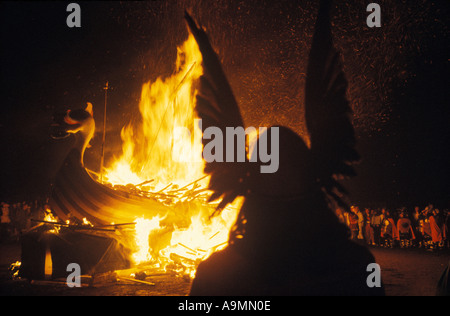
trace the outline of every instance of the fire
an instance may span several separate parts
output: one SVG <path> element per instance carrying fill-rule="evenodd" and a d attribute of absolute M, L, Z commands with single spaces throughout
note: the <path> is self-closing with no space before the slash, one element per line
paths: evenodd
<path fill-rule="evenodd" d="M 206 187 L 208 179 L 203 172 L 201 133 L 194 110 L 195 104 L 195 84 L 202 74 L 202 56 L 194 38 L 191 34 L 188 39 L 179 47 L 175 73 L 167 78 L 159 78 L 154 82 L 148 82 L 143 85 L 139 104 L 139 108 L 142 119 L 139 124 L 129 124 L 122 129 L 121 136 L 123 143 L 121 156 L 115 160 L 109 168 L 105 168 L 105 178 L 113 185 L 120 185 L 150 183 L 147 188 L 153 192 L 164 192 L 169 190 L 170 200 L 161 201 L 174 207 L 179 215 L 179 222 L 167 222 L 166 217 L 138 218 L 135 222 L 135 238 L 136 248 L 133 258 L 136 264 L 151 263 L 165 269 L 170 268 L 191 276 L 195 275 L 196 266 L 215 252 L 226 247 L 230 228 L 234 222 L 242 200 L 237 200 L 218 216 L 210 218 L 215 206 L 206 202 L 209 192 L 198 188 Z M 191 190 L 199 189 L 198 193 L 188 194 L 187 187 Z"/>
<path fill-rule="evenodd" d="M 156 217 L 150 220 L 143 218 L 136 219 L 135 222 L 136 223 L 135 230 L 137 246 L 137 251 L 133 254 L 133 258 L 136 263 L 140 263 L 150 261 L 151 259 L 148 239 L 152 231 L 160 229 L 160 221 L 163 219 L 160 217 Z"/>
<path fill-rule="evenodd" d="M 48 222 L 57 223 L 58 221 L 53 215 L 52 211 L 47 207 L 45 209 L 45 215 L 43 220 L 46 222 Z M 50 231 L 52 233 L 59 233 L 60 227 L 55 225 L 55 227 L 54 225 Z"/>
<path fill-rule="evenodd" d="M 192 86 L 202 74 L 202 57 L 194 38 L 191 34 L 188 39 L 178 50 L 178 55 L 176 63 L 176 72 L 171 76 L 164 79 L 160 77 L 154 82 L 148 82 L 143 85 L 140 99 L 139 108 L 142 120 L 137 126 L 130 124 L 122 129 L 121 135 L 123 155 L 115 160 L 111 167 L 106 170 L 108 181 L 113 184 L 138 184 L 151 179 L 155 180 L 156 189 L 160 189 L 170 183 L 176 183 L 181 186 L 189 183 L 203 175 L 203 164 L 201 160 L 201 134 L 199 127 L 195 125 L 195 115 L 194 111 L 195 99 L 195 90 Z M 191 131 L 190 135 L 177 133 L 181 128 Z M 191 137 L 195 135 L 200 135 L 199 137 Z"/>

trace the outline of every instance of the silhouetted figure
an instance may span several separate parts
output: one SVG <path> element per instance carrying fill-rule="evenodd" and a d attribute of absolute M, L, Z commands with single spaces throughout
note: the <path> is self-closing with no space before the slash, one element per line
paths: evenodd
<path fill-rule="evenodd" d="M 308 65 L 305 101 L 305 115 L 311 143 L 310 147 L 293 131 L 285 127 L 279 127 L 279 168 L 277 172 L 264 174 L 260 172 L 260 164 L 248 161 L 243 163 L 206 163 L 205 172 L 211 175 L 209 188 L 214 192 L 210 200 L 222 199 L 219 210 L 239 196 L 244 196 L 245 200 L 234 226 L 230 233 L 230 242 L 227 248 L 215 254 L 199 265 L 190 295 L 384 295 L 384 288 L 370 288 L 367 284 L 367 266 L 376 261 L 367 249 L 349 241 L 349 231 L 338 219 L 328 204 L 331 197 L 342 209 L 349 209 L 341 197 L 347 192 L 335 179 L 356 175 L 351 165 L 360 158 L 354 148 L 355 142 L 354 131 L 349 116 L 351 112 L 346 96 L 347 85 L 338 53 L 333 47 L 329 19 L 330 1 L 322 1 L 317 22 Z M 203 55 L 203 74 L 196 109 L 202 121 L 202 128 L 213 126 L 221 128 L 243 126 L 239 108 L 216 54 L 212 48 L 205 32 L 186 13 L 186 19 Z M 257 143 L 259 147 L 262 134 Z"/>

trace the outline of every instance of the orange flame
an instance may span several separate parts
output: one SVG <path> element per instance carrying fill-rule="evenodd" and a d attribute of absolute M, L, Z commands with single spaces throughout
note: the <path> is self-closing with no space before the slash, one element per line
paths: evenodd
<path fill-rule="evenodd" d="M 170 183 L 185 185 L 202 176 L 204 166 L 201 160 L 201 136 L 196 139 L 192 135 L 201 135 L 199 127 L 195 125 L 195 115 L 194 111 L 195 99 L 193 84 L 202 74 L 202 57 L 194 38 L 191 34 L 188 39 L 178 50 L 175 74 L 165 79 L 159 78 L 154 82 L 148 82 L 143 85 L 139 107 L 142 118 L 142 123 L 136 127 L 130 124 L 122 129 L 121 136 L 123 143 L 123 155 L 113 163 L 112 167 L 106 170 L 108 181 L 113 184 L 137 184 L 153 178 L 160 189 Z M 181 128 L 191 131 L 190 135 L 175 132 Z"/>
<path fill-rule="evenodd" d="M 202 57 L 193 35 L 179 47 L 175 74 L 165 79 L 159 78 L 154 82 L 148 82 L 143 85 L 139 107 L 143 122 L 136 126 L 130 124 L 122 129 L 121 136 L 123 143 L 123 154 L 113 162 L 112 167 L 106 168 L 105 177 L 113 185 L 139 184 L 151 180 L 152 191 L 156 192 L 167 188 L 169 184 L 184 187 L 198 179 L 203 179 L 194 185 L 206 187 L 208 179 L 203 172 L 201 132 L 196 121 L 195 108 L 195 83 L 203 73 L 202 64 Z M 182 269 L 184 274 L 194 277 L 196 265 L 214 252 L 224 248 L 227 244 L 229 231 L 236 217 L 241 201 L 237 199 L 234 204 L 223 211 L 221 215 L 210 220 L 209 216 L 214 209 L 214 205 L 207 205 L 205 197 L 187 200 L 184 195 L 174 197 L 173 206 L 180 210 L 180 222 L 167 224 L 162 217 L 136 219 L 136 251 L 133 258 L 137 264 L 144 262 L 156 262 L 163 267 L 175 264 Z"/>

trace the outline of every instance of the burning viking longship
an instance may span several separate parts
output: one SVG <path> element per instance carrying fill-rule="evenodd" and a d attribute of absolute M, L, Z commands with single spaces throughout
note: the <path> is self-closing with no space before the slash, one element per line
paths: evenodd
<path fill-rule="evenodd" d="M 234 221 L 240 201 L 228 206 L 219 216 L 211 217 L 217 205 L 207 202 L 210 192 L 201 184 L 208 180 L 201 157 L 201 132 L 196 124 L 194 83 L 202 76 L 202 57 L 194 38 L 191 34 L 187 41 L 179 48 L 175 74 L 169 77 L 144 84 L 139 107 L 143 122 L 137 126 L 128 125 L 122 129 L 123 155 L 115 160 L 111 167 L 104 170 L 104 183 L 98 180 L 94 173 L 85 168 L 83 158 L 95 131 L 95 125 L 92 103 L 82 109 L 70 110 L 56 118 L 51 130 L 53 139 L 72 137 L 73 144 L 55 178 L 49 203 L 53 214 L 57 217 L 57 224 L 65 228 L 90 229 L 89 233 L 102 234 L 113 240 L 115 251 L 110 257 L 115 257 L 119 263 L 115 268 L 108 264 L 108 269 L 120 269 L 145 262 L 149 262 L 163 268 L 174 263 L 181 266 L 182 273 L 193 277 L 198 264 L 212 253 L 226 246 L 230 228 Z M 47 255 L 53 251 L 41 246 L 40 258 L 47 250 Z M 30 244 L 36 244 L 36 236 L 32 236 Z M 79 227 L 73 225 L 84 222 L 89 224 Z"/>

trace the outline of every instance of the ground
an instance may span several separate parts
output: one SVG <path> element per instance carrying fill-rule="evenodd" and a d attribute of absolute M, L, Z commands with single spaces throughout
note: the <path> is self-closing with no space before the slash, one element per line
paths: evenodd
<path fill-rule="evenodd" d="M 63 283 L 58 284 L 43 282 L 36 282 L 31 284 L 26 280 L 11 280 L 8 276 L 8 268 L 11 263 L 20 260 L 20 247 L 16 244 L 2 245 L 0 247 L 0 296 L 6 296 L 10 295 L 19 296 L 25 295 L 30 296 L 34 295 L 45 296 L 181 296 L 188 295 L 191 283 L 189 279 L 181 278 L 168 275 L 155 275 L 149 277 L 145 280 L 155 284 L 150 285 L 124 281 L 100 285 L 95 287 L 69 288 Z M 450 254 L 448 250 L 434 253 L 419 249 L 394 249 L 370 248 L 378 263 L 381 267 L 381 274 L 386 290 L 386 294 L 390 296 L 431 296 L 435 295 L 437 282 L 450 260 Z"/>
<path fill-rule="evenodd" d="M 396 249 L 370 248 L 371 251 L 375 257 L 377 262 L 381 267 L 381 274 L 385 287 L 387 296 L 434 296 L 436 292 L 436 286 L 442 274 L 450 261 L 450 253 L 448 250 L 440 252 L 429 252 L 422 249 Z"/>

